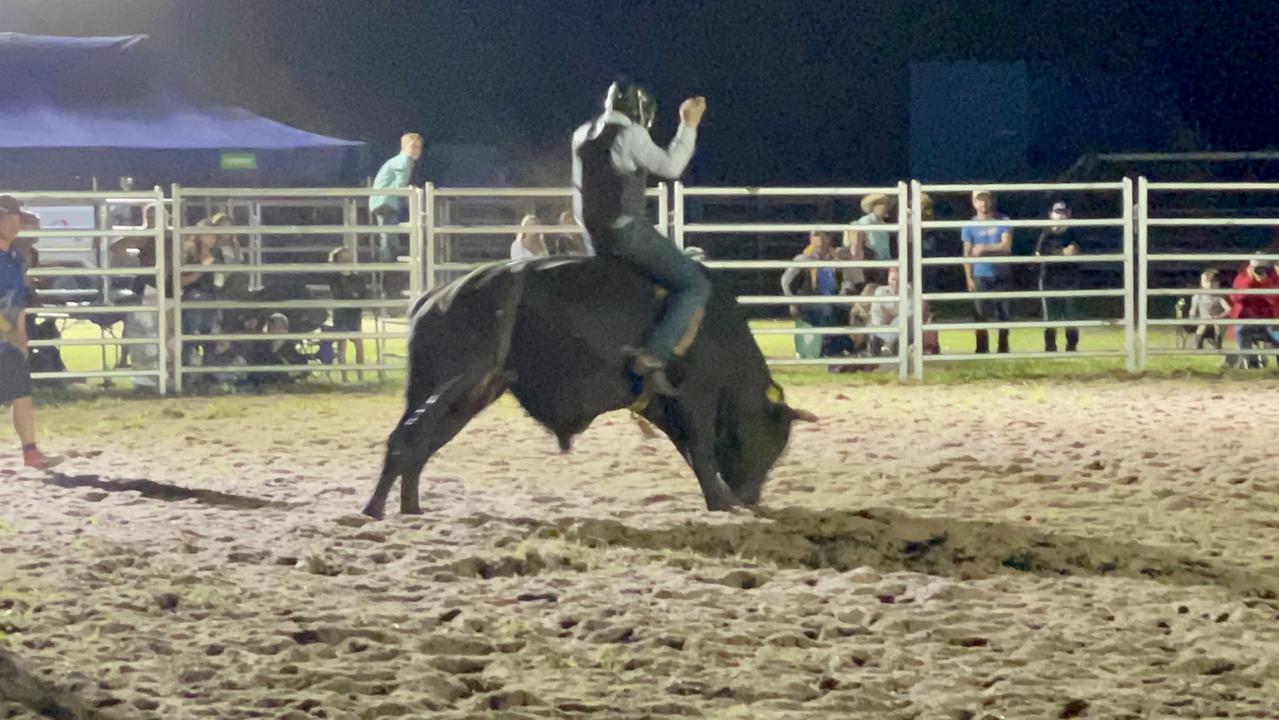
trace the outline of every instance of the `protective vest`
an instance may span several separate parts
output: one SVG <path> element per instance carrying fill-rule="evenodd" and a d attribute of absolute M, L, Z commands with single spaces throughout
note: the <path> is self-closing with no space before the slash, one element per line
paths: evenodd
<path fill-rule="evenodd" d="M 581 185 L 578 189 L 581 195 L 583 222 L 587 228 L 605 228 L 622 216 L 643 217 L 645 213 L 645 194 L 647 186 L 647 172 L 641 168 L 629 173 L 625 173 L 615 168 L 611 160 L 611 150 L 617 137 L 626 127 L 619 124 L 606 124 L 580 145 L 578 152 L 581 162 Z"/>

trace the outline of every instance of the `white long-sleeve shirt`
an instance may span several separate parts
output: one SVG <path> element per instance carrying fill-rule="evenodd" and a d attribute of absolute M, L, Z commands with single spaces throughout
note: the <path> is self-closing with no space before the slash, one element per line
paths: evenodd
<path fill-rule="evenodd" d="M 695 150 L 697 130 L 682 123 L 668 147 L 664 149 L 655 144 L 646 129 L 635 123 L 627 116 L 617 111 L 609 111 L 592 122 L 581 126 L 573 134 L 572 180 L 575 190 L 573 198 L 573 214 L 579 223 L 583 222 L 580 187 L 582 180 L 582 169 L 578 148 L 589 139 L 598 124 L 614 124 L 623 126 L 610 149 L 610 156 L 613 167 L 623 173 L 632 173 L 639 169 L 667 179 L 676 179 L 684 172 Z"/>

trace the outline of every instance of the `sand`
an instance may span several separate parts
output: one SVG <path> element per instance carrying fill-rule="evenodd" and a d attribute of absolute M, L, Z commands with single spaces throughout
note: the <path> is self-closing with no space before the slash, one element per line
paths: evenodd
<path fill-rule="evenodd" d="M 1279 717 L 1279 475 L 1273 463 L 1276 381 L 1215 383 L 1199 379 L 939 387 L 794 388 L 792 401 L 823 416 L 820 424 L 798 426 L 787 455 L 776 467 L 759 512 L 707 513 L 691 474 L 665 440 L 646 440 L 625 415 L 601 417 L 567 456 L 508 399 L 482 416 L 426 467 L 422 517 L 398 517 L 396 492 L 381 523 L 357 515 L 380 466 L 381 444 L 400 408 L 391 394 L 92 402 L 42 410 L 48 449 L 75 451 L 57 476 L 22 471 L 15 456 L 0 460 L 0 642 L 35 675 L 71 692 L 108 718 L 970 718 Z M 27 706 L 0 701 L 0 717 L 37 717 Z"/>

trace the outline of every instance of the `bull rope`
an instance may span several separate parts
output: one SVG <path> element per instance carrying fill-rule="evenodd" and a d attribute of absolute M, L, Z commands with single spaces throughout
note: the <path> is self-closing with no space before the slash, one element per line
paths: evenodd
<path fill-rule="evenodd" d="M 635 422 L 646 439 L 653 439 L 659 436 L 653 425 L 642 414 L 651 402 L 654 392 L 651 385 L 645 381 L 643 389 L 635 401 L 629 408 L 631 418 Z"/>

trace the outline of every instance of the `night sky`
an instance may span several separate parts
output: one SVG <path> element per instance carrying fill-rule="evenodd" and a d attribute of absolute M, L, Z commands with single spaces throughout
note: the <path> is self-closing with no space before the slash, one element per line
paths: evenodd
<path fill-rule="evenodd" d="M 1080 73 L 1099 71 L 1172 80 L 1186 123 L 1213 149 L 1259 149 L 1279 145 L 1279 73 L 1275 65 L 1279 20 L 1266 2 L 1095 2 L 803 2 L 756 0 L 641 2 L 470 0 L 456 2 L 368 0 L 6 0 L 0 7 L 0 29 L 70 35 L 149 33 L 176 81 L 198 98 L 237 105 L 308 130 L 370 141 L 382 152 L 392 151 L 402 130 L 421 130 L 429 142 L 493 143 L 537 182 L 562 184 L 570 130 L 593 114 L 611 77 L 622 72 L 651 86 L 660 100 L 656 139 L 669 138 L 680 98 L 693 93 L 707 95 L 709 106 L 701 147 L 688 179 L 707 184 L 876 183 L 907 177 L 909 63 L 940 60 L 1026 60 Z"/>

